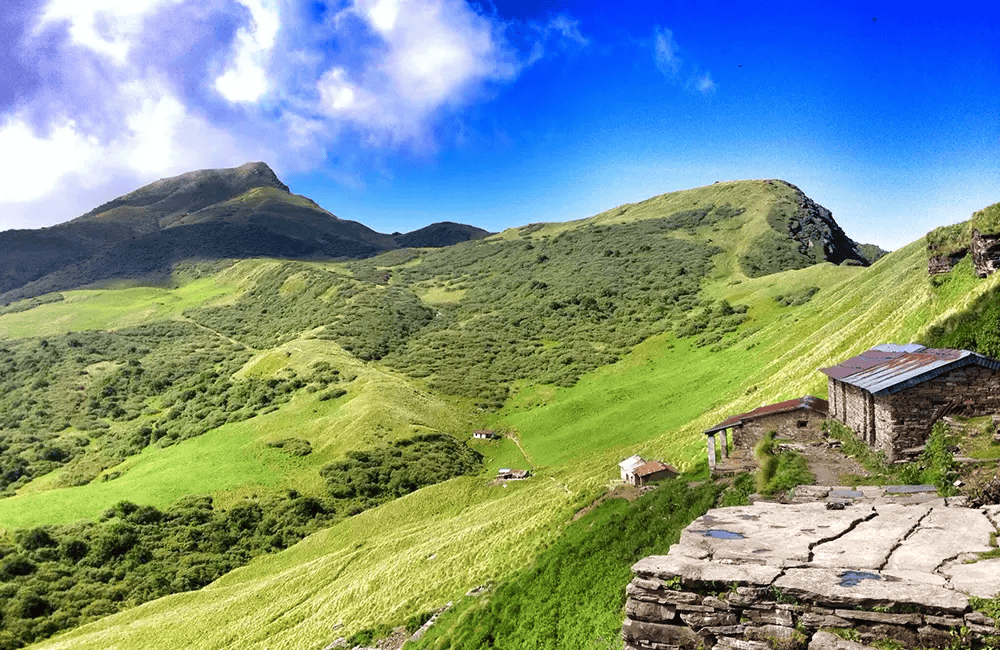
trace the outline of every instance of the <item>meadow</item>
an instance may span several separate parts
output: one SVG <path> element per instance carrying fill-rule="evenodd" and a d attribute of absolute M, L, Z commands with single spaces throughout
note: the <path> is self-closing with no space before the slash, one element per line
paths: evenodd
<path fill-rule="evenodd" d="M 484 458 L 480 473 L 444 481 L 341 519 L 281 552 L 260 556 L 200 590 L 168 596 L 87 624 L 38 647 L 324 647 L 336 639 L 412 621 L 486 583 L 494 594 L 456 609 L 426 643 L 460 639 L 474 646 L 481 630 L 531 643 L 528 630 L 509 628 L 517 592 L 534 579 L 556 584 L 573 571 L 599 572 L 601 593 L 594 627 L 562 636 L 561 647 L 607 637 L 622 613 L 615 609 L 632 556 L 668 542 L 676 527 L 717 496 L 712 484 L 695 493 L 664 491 L 664 500 L 691 498 L 698 506 L 637 542 L 628 553 L 589 558 L 612 524 L 633 530 L 653 505 L 629 506 L 615 500 L 574 524 L 572 515 L 614 486 L 618 460 L 636 453 L 675 464 L 689 480 L 707 477 L 703 430 L 730 415 L 805 394 L 825 395 L 826 380 L 817 370 L 882 342 L 941 341 L 941 332 L 990 331 L 988 304 L 998 279 L 979 280 L 961 271 L 930 282 L 923 240 L 890 254 L 869 268 L 821 263 L 760 276 L 740 260 L 760 253 L 759 235 L 773 228 L 775 200 L 786 210 L 797 195 L 786 185 L 724 183 L 619 208 L 580 223 L 533 225 L 446 249 L 405 250 L 344 264 L 254 260 L 240 262 L 175 289 L 179 298 L 166 316 L 212 340 L 221 385 L 299 386 L 249 417 L 199 430 L 198 403 L 175 440 L 136 447 L 133 453 L 98 470 L 97 481 L 66 488 L 67 464 L 16 486 L 16 496 L 0 500 L 0 524 L 12 529 L 99 518 L 123 499 L 167 511 L 184 493 L 209 495 L 220 514 L 256 502 L 329 497 L 322 467 L 389 452 L 398 441 L 439 432 L 466 441 L 474 428 L 494 428 L 504 439 L 469 442 Z M 96 414 L 113 431 L 135 431 L 170 411 L 161 394 L 117 400 L 133 420 Z M 498 467 L 527 467 L 534 473 L 527 481 L 494 483 Z M 88 366 L 104 383 L 122 375 L 111 359 Z M 57 309 L 63 300 L 0 316 L 26 319 L 37 309 Z M 154 293 L 133 296 L 145 309 Z M 71 336 L 56 326 L 48 338 Z M 552 620 L 537 620 L 538 629 L 551 629 Z M 766 263 L 783 264 L 779 250 Z M 39 346 L 34 339 L 6 346 Z M 116 315 L 96 327 L 115 327 Z M 90 435 L 74 426 L 65 435 Z"/>

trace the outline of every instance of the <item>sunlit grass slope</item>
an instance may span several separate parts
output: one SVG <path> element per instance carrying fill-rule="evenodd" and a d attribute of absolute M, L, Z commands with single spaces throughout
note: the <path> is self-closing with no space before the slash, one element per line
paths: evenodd
<path fill-rule="evenodd" d="M 505 488 L 490 485 L 486 477 L 458 479 L 420 492 L 344 522 L 276 556 L 256 561 L 200 592 L 170 597 L 89 625 L 43 647 L 197 647 L 322 648 L 337 637 L 377 623 L 399 623 L 408 616 L 437 607 L 466 590 L 529 562 L 543 543 L 557 533 L 573 511 L 615 478 L 617 459 L 635 451 L 690 467 L 703 461 L 703 429 L 735 412 L 806 393 L 825 395 L 825 380 L 816 369 L 881 342 L 916 340 L 931 322 L 965 305 L 997 282 L 956 279 L 936 289 L 928 281 L 922 241 L 889 255 L 869 270 L 824 266 L 788 273 L 788 285 L 822 287 L 805 306 L 773 307 L 775 293 L 784 290 L 780 277 L 768 277 L 715 288 L 717 293 L 752 306 L 745 336 L 731 347 L 713 352 L 667 336 L 650 339 L 620 363 L 598 370 L 569 389 L 524 388 L 493 424 L 517 433 L 531 460 L 542 468 L 533 479 Z"/>
<path fill-rule="evenodd" d="M 153 446 L 104 473 L 118 478 L 108 481 L 96 481 L 83 486 L 50 490 L 29 483 L 19 496 L 0 500 L 0 528 L 15 528 L 71 522 L 83 518 L 92 519 L 122 499 L 162 508 L 189 494 L 212 494 L 221 508 L 246 496 L 294 488 L 303 493 L 319 494 L 325 488 L 318 469 L 351 450 L 364 448 L 421 433 L 440 431 L 462 437 L 471 427 L 462 411 L 395 374 L 357 361 L 331 342 L 303 337 L 256 357 L 249 362 L 244 372 L 275 374 L 287 367 L 302 369 L 317 361 L 328 361 L 355 379 L 344 385 L 348 393 L 335 400 L 321 401 L 316 394 L 302 394 L 278 410 L 246 421 L 224 425 L 203 435 L 165 448 Z M 289 437 L 308 440 L 314 452 L 304 457 L 290 455 L 266 444 Z"/>
<path fill-rule="evenodd" d="M 324 648 L 338 637 L 386 621 L 400 622 L 412 613 L 431 610 L 464 593 L 470 586 L 496 580 L 529 561 L 557 533 L 553 522 L 562 521 L 594 494 L 593 485 L 581 484 L 570 490 L 558 476 L 544 480 L 526 481 L 501 488 L 478 478 L 460 478 L 427 488 L 315 534 L 286 552 L 257 560 L 200 591 L 171 596 L 89 625 L 39 647 L 60 648 L 186 648 L 213 649 L 234 648 Z"/>
<path fill-rule="evenodd" d="M 880 343 L 918 341 L 933 323 L 968 307 L 976 298 L 996 286 L 1000 279 L 976 280 L 969 269 L 960 267 L 938 288 L 933 287 L 926 273 L 926 258 L 922 240 L 901 249 L 867 269 L 823 265 L 715 287 L 713 294 L 751 306 L 741 341 L 726 349 L 714 351 L 661 337 L 648 340 L 622 362 L 593 372 L 569 389 L 527 388 L 505 408 L 504 422 L 519 432 L 530 458 L 541 465 L 552 464 L 606 450 L 616 450 L 622 458 L 633 453 L 656 454 L 683 467 L 692 462 L 702 462 L 704 441 L 700 432 L 728 416 L 766 404 L 810 394 L 826 398 L 826 377 L 817 371 Z M 781 308 L 773 297 L 808 286 L 822 287 L 806 305 Z"/>
<path fill-rule="evenodd" d="M 687 230 L 677 231 L 672 235 L 706 242 L 722 248 L 725 252 L 716 257 L 715 277 L 740 279 L 745 277 L 738 261 L 739 257 L 768 231 L 767 215 L 776 205 L 793 206 L 799 201 L 796 191 L 782 182 L 769 182 L 761 180 L 739 180 L 720 182 L 702 187 L 663 194 L 637 203 L 623 205 L 586 219 L 567 222 L 539 224 L 531 235 L 535 237 L 551 236 L 586 225 L 611 225 L 665 217 L 681 212 L 700 209 L 710 205 L 721 206 L 726 204 L 746 210 L 742 214 L 709 225 Z M 497 236 L 507 238 L 516 237 L 519 229 L 512 229 Z"/>
<path fill-rule="evenodd" d="M 49 303 L 24 311 L 0 315 L 0 340 L 49 335 L 97 329 L 115 329 L 180 317 L 184 310 L 205 304 L 232 294 L 236 287 L 219 282 L 214 276 L 193 281 L 175 289 L 148 287 L 65 291 L 63 301 Z"/>

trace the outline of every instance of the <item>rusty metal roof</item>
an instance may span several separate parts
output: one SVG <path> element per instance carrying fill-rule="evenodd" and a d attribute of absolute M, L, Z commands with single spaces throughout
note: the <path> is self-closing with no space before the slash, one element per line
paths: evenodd
<path fill-rule="evenodd" d="M 936 349 L 913 345 L 907 346 L 894 346 L 890 344 L 874 348 L 833 367 L 820 369 L 830 377 L 860 388 L 877 396 L 895 393 L 938 376 L 948 371 L 972 364 L 1000 370 L 1000 362 L 967 350 Z M 896 347 L 897 351 L 888 351 L 892 347 Z M 911 352 L 902 349 L 911 347 Z"/>
<path fill-rule="evenodd" d="M 751 420 L 759 417 L 802 409 L 810 409 L 824 415 L 828 413 L 829 406 L 827 401 L 810 395 L 799 398 L 763 406 L 743 414 L 733 416 L 703 432 L 707 434 L 716 432 L 742 423 L 747 420 Z"/>
<path fill-rule="evenodd" d="M 650 461 L 634 469 L 636 476 L 642 477 L 659 472 L 664 470 L 668 470 L 676 474 L 680 473 L 672 466 L 660 461 Z"/>

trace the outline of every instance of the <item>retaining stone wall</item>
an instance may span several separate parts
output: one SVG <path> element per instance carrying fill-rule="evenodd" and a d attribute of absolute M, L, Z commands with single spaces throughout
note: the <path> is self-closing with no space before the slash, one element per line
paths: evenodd
<path fill-rule="evenodd" d="M 647 557 L 633 567 L 635 577 L 627 588 L 626 618 L 622 630 L 626 650 L 672 650 L 676 649 L 745 650 L 831 648 L 830 637 L 819 632 L 850 628 L 850 635 L 865 643 L 890 640 L 907 647 L 952 647 L 957 640 L 965 647 L 980 648 L 1000 633 L 994 620 L 971 608 L 969 594 L 986 597 L 1000 591 L 1000 560 L 983 560 L 971 565 L 963 561 L 989 548 L 989 538 L 1000 522 L 1000 507 L 973 509 L 948 506 L 944 499 L 908 506 L 887 499 L 888 495 L 830 510 L 822 502 L 793 505 L 757 503 L 753 506 L 713 509 L 687 527 L 668 555 Z"/>

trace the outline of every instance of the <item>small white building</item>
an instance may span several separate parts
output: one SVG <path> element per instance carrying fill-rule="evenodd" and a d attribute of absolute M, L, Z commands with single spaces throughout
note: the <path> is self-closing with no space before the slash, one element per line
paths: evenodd
<path fill-rule="evenodd" d="M 645 464 L 646 462 L 640 455 L 634 455 L 620 462 L 619 465 L 621 472 L 621 480 L 626 483 L 636 484 L 636 478 L 635 473 L 637 468 Z"/>

